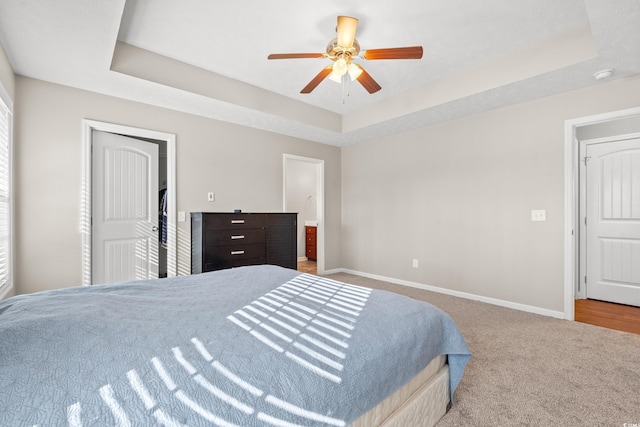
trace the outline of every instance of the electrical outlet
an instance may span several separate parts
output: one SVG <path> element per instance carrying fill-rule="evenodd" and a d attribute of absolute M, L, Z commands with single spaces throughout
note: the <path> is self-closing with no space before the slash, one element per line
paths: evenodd
<path fill-rule="evenodd" d="M 185 222 L 186 220 L 186 213 L 183 211 L 178 211 L 178 222 Z"/>
<path fill-rule="evenodd" d="M 419 264 L 418 263 L 418 259 L 413 259 L 413 268 L 418 268 Z"/>
<path fill-rule="evenodd" d="M 531 221 L 546 221 L 546 210 L 532 210 L 531 213 Z"/>
<path fill-rule="evenodd" d="M 215 200 L 215 193 L 213 192 L 209 192 L 207 196 L 207 200 L 210 202 L 214 202 Z"/>

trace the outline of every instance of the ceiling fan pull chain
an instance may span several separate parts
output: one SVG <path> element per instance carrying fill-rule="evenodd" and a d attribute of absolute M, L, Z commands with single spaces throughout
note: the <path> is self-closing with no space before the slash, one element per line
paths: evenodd
<path fill-rule="evenodd" d="M 342 76 L 342 103 L 345 104 L 346 102 L 346 97 L 349 97 L 350 93 L 350 78 L 348 78 L 348 74 L 346 74 Z"/>
<path fill-rule="evenodd" d="M 350 75 L 346 74 L 348 75 L 345 75 L 346 89 L 346 96 L 349 97 L 350 95 L 350 90 L 351 78 L 347 77 Z"/>
<path fill-rule="evenodd" d="M 346 80 L 345 78 L 346 74 L 341 77 L 342 101 L 343 106 L 346 102 L 345 98 L 346 88 Z"/>

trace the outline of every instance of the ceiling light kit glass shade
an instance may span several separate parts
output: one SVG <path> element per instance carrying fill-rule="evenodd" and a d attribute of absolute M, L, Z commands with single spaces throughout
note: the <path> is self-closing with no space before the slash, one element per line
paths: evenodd
<path fill-rule="evenodd" d="M 347 72 L 348 67 L 346 62 L 344 58 L 340 58 L 333 64 L 332 68 L 332 72 L 329 78 L 334 81 L 338 82 L 342 82 L 342 76 L 344 76 Z"/>

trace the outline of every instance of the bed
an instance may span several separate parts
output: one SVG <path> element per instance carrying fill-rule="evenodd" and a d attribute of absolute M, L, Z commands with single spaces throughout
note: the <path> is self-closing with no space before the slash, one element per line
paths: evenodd
<path fill-rule="evenodd" d="M 369 289 L 266 264 L 173 278 L 71 288 L 13 297 L 0 303 L 0 426 L 97 425 L 132 426 L 150 425 L 181 426 L 392 426 L 433 425 L 447 410 L 471 353 L 451 317 L 429 304 L 388 292 Z"/>

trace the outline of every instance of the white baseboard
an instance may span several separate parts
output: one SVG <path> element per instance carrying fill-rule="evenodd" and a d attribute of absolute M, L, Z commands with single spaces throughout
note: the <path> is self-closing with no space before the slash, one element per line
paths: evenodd
<path fill-rule="evenodd" d="M 550 310 L 538 307 L 477 295 L 448 289 L 405 280 L 392 278 L 343 268 L 324 271 L 324 274 L 345 273 L 388 282 L 400 285 L 412 287 L 434 292 L 495 305 L 522 311 L 556 318 L 565 319 L 564 312 Z"/>
<path fill-rule="evenodd" d="M 303 262 L 308 260 L 308 258 L 306 257 L 298 257 L 297 260 L 297 262 Z"/>

